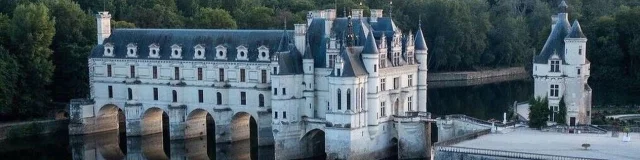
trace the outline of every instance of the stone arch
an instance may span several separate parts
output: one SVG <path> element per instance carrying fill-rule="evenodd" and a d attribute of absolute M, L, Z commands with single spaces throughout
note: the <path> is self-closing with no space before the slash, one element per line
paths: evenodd
<path fill-rule="evenodd" d="M 235 157 L 239 159 L 256 159 L 257 155 L 258 129 L 257 122 L 254 117 L 250 114 L 246 112 L 238 112 L 232 117 L 231 124 L 231 133 L 232 149 L 239 152 L 236 153 L 245 153 L 240 155 L 233 155 L 230 157 Z"/>
<path fill-rule="evenodd" d="M 395 137 L 393 137 L 389 142 L 389 154 L 387 154 L 391 157 L 396 157 L 396 158 L 398 157 L 399 149 L 399 142 L 397 138 Z"/>
<path fill-rule="evenodd" d="M 106 104 L 99 109 L 96 120 L 97 125 L 95 130 L 98 132 L 108 131 L 113 130 L 118 130 L 120 134 L 121 133 L 125 133 L 126 131 L 126 119 L 125 114 L 122 109 L 121 109 L 117 106 L 113 104 Z"/>
<path fill-rule="evenodd" d="M 323 130 L 319 129 L 314 129 L 312 130 L 307 132 L 300 140 L 301 148 L 300 147 L 301 152 L 304 157 L 300 157 L 298 158 L 311 159 L 326 159 L 325 142 L 325 133 Z"/>
<path fill-rule="evenodd" d="M 158 133 L 169 134 L 169 117 L 167 113 L 163 110 L 159 108 L 155 107 L 153 107 L 148 109 L 143 113 L 142 118 L 142 135 L 147 135 L 154 134 Z"/>
<path fill-rule="evenodd" d="M 185 139 L 203 137 L 208 137 L 206 138 L 213 137 L 215 141 L 215 121 L 212 115 L 207 111 L 203 109 L 198 108 L 190 112 L 187 117 L 185 131 Z"/>
<path fill-rule="evenodd" d="M 142 140 L 140 145 L 141 145 L 143 157 L 146 159 L 148 159 L 169 160 L 171 156 L 170 155 L 170 141 L 168 137 L 167 137 L 163 134 L 153 134 L 149 135 L 145 135 L 141 137 Z"/>

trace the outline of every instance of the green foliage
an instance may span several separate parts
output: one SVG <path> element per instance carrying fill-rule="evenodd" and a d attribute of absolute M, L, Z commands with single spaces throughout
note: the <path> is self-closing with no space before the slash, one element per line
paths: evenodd
<path fill-rule="evenodd" d="M 549 108 L 548 107 L 548 100 L 546 97 L 542 99 L 539 97 L 536 98 L 529 101 L 530 108 L 529 117 L 529 127 L 532 128 L 539 128 L 546 127 L 546 123 L 548 120 L 548 116 L 550 112 Z"/>
<path fill-rule="evenodd" d="M 112 28 L 136 28 L 135 24 L 129 22 L 123 21 L 118 21 L 112 20 L 111 23 Z"/>
<path fill-rule="evenodd" d="M 239 28 L 250 29 L 268 29 L 274 26 L 275 26 L 274 22 L 274 14 L 275 16 L 273 9 L 262 6 L 258 6 L 252 8 L 245 11 L 236 11 L 238 12 L 234 15 L 238 15 L 238 24 Z"/>
<path fill-rule="evenodd" d="M 21 4 L 17 6 L 13 13 L 10 26 L 10 38 L 12 46 L 11 50 L 19 65 L 20 70 L 18 75 L 20 80 L 16 85 L 19 89 L 18 93 L 17 102 L 12 105 L 19 106 L 17 113 L 29 116 L 36 116 L 41 114 L 50 99 L 48 95 L 49 91 L 46 86 L 51 83 L 54 67 L 53 63 L 50 59 L 53 51 L 48 47 L 51 45 L 53 37 L 55 33 L 55 23 L 49 14 L 49 10 L 44 4 L 38 3 L 31 3 L 27 4 Z"/>
<path fill-rule="evenodd" d="M 18 81 L 18 69 L 19 71 L 18 65 L 13 56 L 6 50 L 0 45 L 0 96 L 0 111 L 0 115 L 4 115 L 9 113 L 16 108 L 13 105 L 13 99 L 16 95 L 17 89 L 15 85 Z"/>
<path fill-rule="evenodd" d="M 567 125 L 566 124 L 567 107 L 563 96 L 560 101 L 559 107 L 559 111 L 555 118 L 556 122 L 556 123 L 561 124 Z"/>
<path fill-rule="evenodd" d="M 231 16 L 227 11 L 221 9 L 201 8 L 199 10 L 194 16 L 191 23 L 192 28 L 216 29 L 232 29 L 237 28 L 237 24 L 236 23 Z"/>

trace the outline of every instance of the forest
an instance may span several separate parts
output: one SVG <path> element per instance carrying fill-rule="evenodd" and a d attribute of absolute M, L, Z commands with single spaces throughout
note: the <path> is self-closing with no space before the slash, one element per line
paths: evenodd
<path fill-rule="evenodd" d="M 293 29 L 293 23 L 305 23 L 308 10 L 336 8 L 339 16 L 344 16 L 344 11 L 357 8 L 365 10 L 365 17 L 369 14 L 369 9 L 384 9 L 385 15 L 393 17 L 396 25 L 406 33 L 416 31 L 420 21 L 429 47 L 429 72 L 482 70 L 502 67 L 521 66 L 530 67 L 533 56 L 541 50 L 550 31 L 551 15 L 555 14 L 560 0 L 397 0 L 393 1 L 387 0 L 2 0 L 0 4 L 0 121 L 27 119 L 44 116 L 51 109 L 64 106 L 71 98 L 87 98 L 89 93 L 87 58 L 90 50 L 96 43 L 95 14 L 99 11 L 108 11 L 113 15 L 112 28 L 193 28 L 216 29 L 283 29 L 283 24 L 287 24 L 286 29 Z M 640 0 L 568 0 L 570 21 L 579 20 L 588 39 L 587 55 L 592 64 L 591 83 L 602 83 L 615 84 L 632 92 L 640 92 L 640 22 Z"/>

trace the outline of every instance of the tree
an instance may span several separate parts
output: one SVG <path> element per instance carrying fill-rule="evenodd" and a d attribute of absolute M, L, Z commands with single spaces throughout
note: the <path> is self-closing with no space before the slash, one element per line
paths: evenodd
<path fill-rule="evenodd" d="M 135 24 L 129 22 L 123 21 L 117 21 L 111 20 L 111 24 L 112 26 L 110 27 L 115 28 L 136 28 Z"/>
<path fill-rule="evenodd" d="M 9 29 L 10 19 L 7 15 L 0 13 L 0 47 L 3 46 L 8 47 L 10 41 L 9 38 Z"/>
<path fill-rule="evenodd" d="M 18 114 L 28 116 L 35 116 L 40 115 L 49 101 L 48 91 L 46 87 L 50 83 L 53 74 L 54 66 L 50 58 L 53 51 L 47 47 L 51 45 L 55 30 L 55 22 L 49 15 L 49 10 L 44 4 L 38 3 L 31 3 L 18 5 L 14 11 L 10 26 L 10 37 L 12 46 L 11 50 L 16 59 L 20 68 L 19 77 L 20 81 L 15 85 L 20 89 L 17 103 L 13 105 L 19 106 Z"/>
<path fill-rule="evenodd" d="M 239 28 L 252 29 L 267 29 L 272 28 L 275 26 L 274 21 L 274 13 L 273 9 L 262 6 L 258 6 L 247 10 L 248 11 L 237 11 L 240 12 L 236 14 L 237 16 L 241 18 L 238 18 L 238 24 Z"/>
<path fill-rule="evenodd" d="M 51 15 L 55 17 L 56 25 L 56 31 L 51 48 L 54 52 L 53 57 L 53 61 L 56 67 L 54 72 L 52 85 L 50 87 L 53 93 L 52 97 L 55 102 L 67 102 L 72 98 L 85 97 L 89 92 L 87 58 L 89 53 L 95 42 L 96 34 L 94 19 L 82 11 L 78 4 L 70 0 L 59 0 L 57 1 L 47 1 L 47 4 L 51 10 Z"/>
<path fill-rule="evenodd" d="M 562 124 L 566 125 L 567 123 L 566 124 L 567 107 L 563 96 L 560 101 L 558 114 L 557 114 L 555 119 L 557 124 Z"/>
<path fill-rule="evenodd" d="M 548 101 L 546 97 L 542 99 L 539 97 L 535 98 L 537 99 L 531 99 L 529 102 L 530 107 L 529 118 L 529 127 L 532 128 L 539 128 L 546 127 L 546 123 L 548 120 L 549 110 L 548 105 Z"/>
<path fill-rule="evenodd" d="M 127 16 L 124 20 L 131 22 L 138 26 L 142 28 L 180 28 L 184 27 L 184 17 L 183 17 L 175 12 L 177 11 L 173 8 L 159 4 L 156 4 L 151 7 L 135 6 L 131 6 L 130 10 L 131 14 Z"/>
<path fill-rule="evenodd" d="M 0 47 L 0 96 L 0 113 L 0 117 L 8 117 L 12 111 L 17 108 L 12 104 L 14 103 L 13 99 L 14 99 L 18 91 L 15 85 L 18 81 L 19 69 L 17 63 L 11 54 L 1 46 Z M 4 119 L 0 118 L 0 121 Z"/>
<path fill-rule="evenodd" d="M 235 21 L 227 11 L 220 9 L 200 8 L 193 17 L 191 21 L 191 28 L 195 28 L 216 29 L 234 29 L 238 27 Z"/>

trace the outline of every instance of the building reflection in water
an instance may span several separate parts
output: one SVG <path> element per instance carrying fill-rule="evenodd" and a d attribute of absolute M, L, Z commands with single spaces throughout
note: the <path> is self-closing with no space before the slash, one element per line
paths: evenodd
<path fill-rule="evenodd" d="M 165 160 L 166 159 L 192 159 L 196 160 L 205 159 L 214 159 L 218 160 L 237 159 L 245 160 L 254 159 L 273 159 L 274 155 L 274 151 L 273 146 L 263 147 L 258 147 L 251 144 L 250 140 L 246 140 L 229 143 L 222 143 L 216 144 L 214 139 L 207 136 L 182 140 L 169 140 L 169 136 L 160 133 L 136 137 L 127 137 L 123 134 L 119 134 L 117 130 L 82 136 L 74 136 L 70 137 L 70 141 L 72 152 L 73 160 L 90 160 L 94 159 L 99 160 L 124 159 L 136 160 L 153 159 Z"/>

